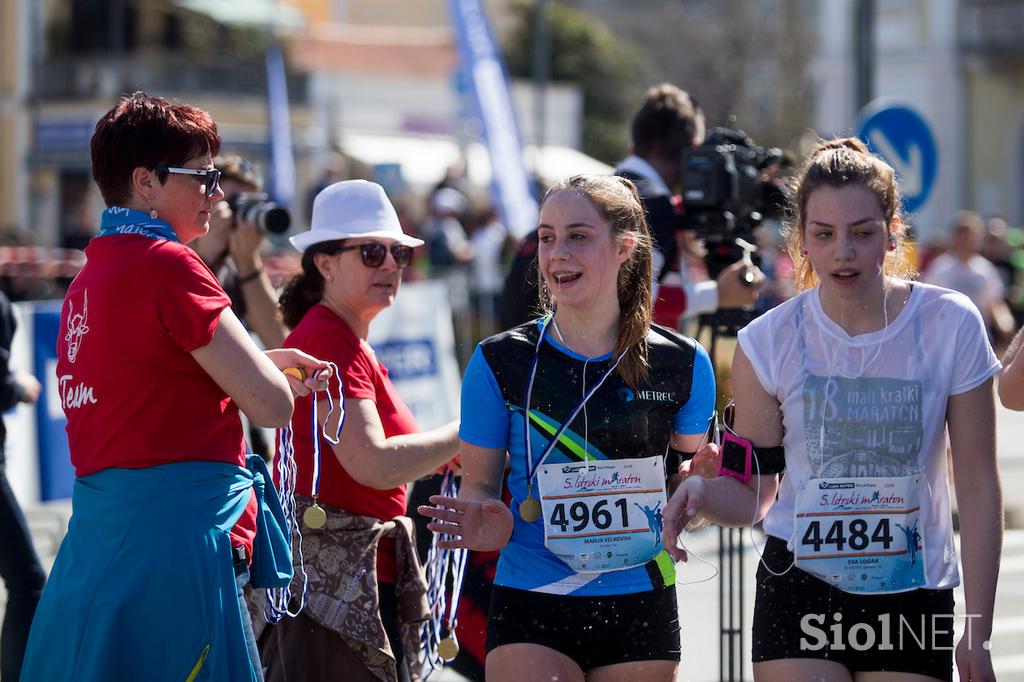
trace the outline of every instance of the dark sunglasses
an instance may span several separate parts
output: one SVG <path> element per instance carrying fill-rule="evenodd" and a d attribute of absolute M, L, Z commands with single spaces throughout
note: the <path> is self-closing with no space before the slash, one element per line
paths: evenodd
<path fill-rule="evenodd" d="M 372 242 L 353 246 L 340 246 L 331 250 L 335 253 L 354 250 L 359 250 L 362 262 L 367 268 L 380 268 L 385 261 L 388 250 L 390 251 L 398 267 L 405 268 L 410 264 L 413 253 L 413 247 L 396 243 L 391 245 L 389 249 L 383 243 Z"/>
<path fill-rule="evenodd" d="M 217 169 L 195 169 L 176 167 L 170 167 L 162 166 L 155 169 L 158 174 L 175 174 L 188 175 L 203 178 L 205 185 L 205 194 L 206 198 L 211 198 L 216 193 L 221 175 L 221 171 Z"/>

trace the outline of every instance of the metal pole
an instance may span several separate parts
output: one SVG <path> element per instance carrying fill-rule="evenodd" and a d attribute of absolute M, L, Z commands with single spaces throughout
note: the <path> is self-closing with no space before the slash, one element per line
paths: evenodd
<path fill-rule="evenodd" d="M 743 620 L 745 605 L 743 594 L 744 573 L 743 568 L 744 549 L 742 528 L 723 528 L 719 527 L 719 603 L 720 647 L 719 678 L 724 682 L 740 682 L 743 678 L 744 643 Z M 709 323 L 710 333 L 709 354 L 714 366 L 717 356 L 718 334 L 718 324 L 713 320 Z"/>
<path fill-rule="evenodd" d="M 39 133 L 42 122 L 43 80 L 43 72 L 46 46 L 44 39 L 45 8 L 41 2 L 26 2 L 25 6 L 29 12 L 30 50 L 31 73 L 29 77 L 27 100 L 30 121 L 29 142 L 23 147 L 24 151 L 22 162 L 28 182 L 19 186 L 27 189 L 26 195 L 30 198 L 25 214 L 15 213 L 16 228 L 28 226 L 38 226 L 44 223 L 43 218 L 44 214 L 36 190 L 40 170 L 33 163 L 41 155 Z M 28 219 L 22 222 L 23 217 Z"/>
<path fill-rule="evenodd" d="M 720 641 L 719 680 L 726 680 L 725 667 L 727 658 L 728 644 L 725 610 L 727 605 L 726 594 L 726 583 L 727 579 L 726 564 L 726 529 L 719 527 L 719 547 L 718 552 L 720 572 L 719 579 L 719 607 Z"/>
<path fill-rule="evenodd" d="M 874 97 L 875 55 L 874 44 L 875 0 L 855 0 L 854 7 L 854 34 L 853 38 L 854 58 L 855 113 L 861 111 Z"/>
<path fill-rule="evenodd" d="M 547 17 L 547 0 L 536 0 L 534 5 L 533 28 L 533 63 L 534 99 L 534 140 L 538 155 L 546 140 L 546 88 L 551 75 L 550 60 L 550 41 Z"/>

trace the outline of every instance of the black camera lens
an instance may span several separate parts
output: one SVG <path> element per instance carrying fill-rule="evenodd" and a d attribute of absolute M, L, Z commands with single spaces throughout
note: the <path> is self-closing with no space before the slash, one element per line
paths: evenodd
<path fill-rule="evenodd" d="M 249 225 L 262 232 L 283 233 L 287 231 L 291 224 L 291 217 L 288 209 L 268 200 L 268 195 L 261 193 L 242 193 L 229 198 L 229 204 L 237 222 Z"/>

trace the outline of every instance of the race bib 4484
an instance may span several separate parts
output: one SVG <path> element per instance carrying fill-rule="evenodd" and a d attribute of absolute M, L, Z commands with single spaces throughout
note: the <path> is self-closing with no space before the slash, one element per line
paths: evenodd
<path fill-rule="evenodd" d="M 906 591 L 926 585 L 923 538 L 919 528 L 919 504 L 920 476 L 889 478 L 844 478 L 812 479 L 802 489 L 797 500 L 794 536 L 791 540 L 796 566 L 845 591 L 855 593 L 880 593 Z"/>

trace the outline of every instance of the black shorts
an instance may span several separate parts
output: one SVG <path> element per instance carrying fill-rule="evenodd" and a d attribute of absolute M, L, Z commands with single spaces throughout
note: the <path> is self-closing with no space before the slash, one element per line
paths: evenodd
<path fill-rule="evenodd" d="M 487 629 L 486 648 L 488 652 L 502 645 L 524 643 L 541 645 L 562 653 L 576 662 L 583 671 L 607 665 L 634 661 L 655 660 L 679 661 L 681 657 L 680 630 L 675 587 L 671 586 L 634 594 L 600 597 L 555 595 L 525 591 L 496 585 L 492 591 Z"/>
<path fill-rule="evenodd" d="M 794 566 L 782 576 L 773 576 L 764 565 L 781 574 L 792 564 L 793 556 L 783 540 L 769 536 L 758 571 L 752 635 L 753 662 L 793 658 L 827 659 L 843 664 L 850 672 L 888 671 L 922 674 L 945 680 L 952 680 L 953 650 L 953 589 L 920 589 L 888 595 L 857 595 L 842 591 Z"/>

